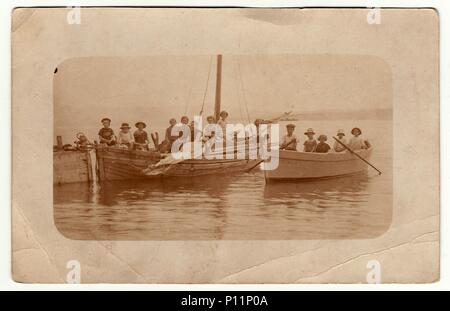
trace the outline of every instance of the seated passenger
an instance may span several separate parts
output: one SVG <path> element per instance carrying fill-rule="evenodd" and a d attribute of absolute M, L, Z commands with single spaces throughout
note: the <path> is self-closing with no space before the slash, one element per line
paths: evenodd
<path fill-rule="evenodd" d="M 204 131 L 206 134 L 204 135 L 202 140 L 205 142 L 214 137 L 215 133 L 215 125 L 216 127 L 215 117 L 213 116 L 208 116 L 207 119 L 207 126 L 206 126 Z"/>
<path fill-rule="evenodd" d="M 287 130 L 287 134 L 282 137 L 282 139 L 280 147 L 281 150 L 286 150 L 297 151 L 297 138 L 295 134 L 293 133 L 295 128 L 295 124 L 289 124 L 286 126 Z"/>
<path fill-rule="evenodd" d="M 333 146 L 333 150 L 337 152 L 341 152 L 346 150 L 346 149 L 343 145 L 336 141 L 335 141 Z M 337 133 L 337 137 L 339 140 L 341 142 L 346 145 L 347 143 L 346 139 L 344 138 L 345 134 L 343 130 L 341 129 L 339 129 Z"/>
<path fill-rule="evenodd" d="M 189 125 L 189 118 L 186 116 L 182 116 L 181 119 L 181 123 L 185 125 Z"/>
<path fill-rule="evenodd" d="M 348 146 L 351 150 L 355 150 L 366 149 L 370 148 L 370 143 L 366 140 L 362 139 L 360 136 L 362 133 L 361 129 L 356 127 L 351 130 L 351 135 L 352 133 L 353 137 L 351 137 L 349 141 Z"/>
<path fill-rule="evenodd" d="M 121 130 L 118 135 L 117 139 L 117 143 L 119 147 L 132 149 L 134 144 L 134 140 L 132 135 L 130 131 L 130 127 L 128 123 L 122 123 L 121 127 L 120 128 Z"/>
<path fill-rule="evenodd" d="M 317 141 L 314 138 L 315 133 L 313 129 L 312 128 L 308 128 L 306 132 L 304 133 L 308 138 L 304 143 L 304 152 L 314 152 L 317 145 Z"/>
<path fill-rule="evenodd" d="M 80 132 L 76 136 L 78 140 L 76 142 L 75 140 L 76 149 L 79 150 L 83 151 L 91 149 L 93 147 L 91 142 L 88 139 L 85 134 Z"/>
<path fill-rule="evenodd" d="M 159 147 L 160 152 L 164 153 L 167 152 L 171 152 L 172 143 L 178 139 L 178 136 L 172 135 L 172 130 L 175 126 L 177 122 L 175 118 L 171 118 L 169 121 L 170 126 L 166 129 L 165 134 L 165 138 L 164 140 Z"/>
<path fill-rule="evenodd" d="M 169 121 L 170 126 L 166 129 L 165 136 L 165 140 L 170 143 L 171 143 L 177 139 L 178 137 L 179 136 L 173 135 L 172 134 L 172 130 L 176 124 L 177 123 L 176 119 L 172 118 Z"/>
<path fill-rule="evenodd" d="M 182 116 L 180 120 L 181 122 L 182 127 L 179 129 L 183 129 L 184 128 L 183 125 L 188 127 L 190 131 L 189 137 L 190 135 L 192 140 L 193 134 L 192 136 L 193 128 L 189 122 L 189 118 L 186 116 Z M 188 136 L 183 137 L 184 135 L 188 135 L 189 134 L 185 134 L 184 131 L 179 131 L 179 138 L 183 138 L 183 143 L 184 142 L 187 142 Z"/>
<path fill-rule="evenodd" d="M 227 119 L 229 115 L 227 111 L 221 111 L 219 115 L 220 118 L 219 119 L 217 122 L 217 124 L 221 127 L 222 131 L 221 136 L 224 141 L 225 141 L 226 137 L 227 137 L 226 132 L 227 123 L 226 119 Z M 220 136 L 220 130 L 217 134 L 217 136 Z"/>
<path fill-rule="evenodd" d="M 99 136 L 100 144 L 103 144 L 108 146 L 112 146 L 116 144 L 116 138 L 114 134 L 114 131 L 110 128 L 111 120 L 112 119 L 107 118 L 103 118 L 101 121 L 102 125 L 103 123 L 103 128 L 100 129 L 98 134 Z"/>
<path fill-rule="evenodd" d="M 219 124 L 222 128 L 223 131 L 225 131 L 227 123 L 226 118 L 227 120 L 228 115 L 229 115 L 227 111 L 221 111 L 219 115 L 220 117 L 218 121 L 217 120 L 217 124 Z"/>
<path fill-rule="evenodd" d="M 316 147 L 315 150 L 316 153 L 328 153 L 328 151 L 332 148 L 326 143 L 327 139 L 327 136 L 325 135 L 320 135 L 318 138 L 319 142 Z"/>
<path fill-rule="evenodd" d="M 149 149 L 148 145 L 149 145 L 148 135 L 144 128 L 146 128 L 146 124 L 144 122 L 140 121 L 135 124 L 135 125 L 138 129 L 133 133 L 134 139 L 134 145 L 136 150 L 143 150 L 148 151 Z"/>

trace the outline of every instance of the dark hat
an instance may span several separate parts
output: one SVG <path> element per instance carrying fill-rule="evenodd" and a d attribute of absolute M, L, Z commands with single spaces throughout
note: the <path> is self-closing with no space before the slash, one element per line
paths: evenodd
<path fill-rule="evenodd" d="M 127 123 L 122 123 L 121 127 L 119 128 L 121 129 L 126 128 L 130 128 L 129 124 Z"/>
<path fill-rule="evenodd" d="M 102 119 L 101 122 L 102 124 L 104 121 L 108 121 L 111 122 L 111 119 L 110 119 L 106 117 Z"/>
<path fill-rule="evenodd" d="M 229 115 L 227 111 L 223 110 L 224 111 L 221 111 L 219 115 L 221 116 L 225 114 L 227 117 Z"/>
<path fill-rule="evenodd" d="M 288 125 L 287 123 L 286 128 L 295 128 L 295 125 L 291 123 L 289 124 Z"/>
<path fill-rule="evenodd" d="M 322 134 L 322 135 L 319 136 L 318 139 L 320 142 L 322 140 L 327 141 L 327 136 Z"/>
<path fill-rule="evenodd" d="M 352 129 L 351 132 L 353 135 L 355 130 L 359 131 L 360 136 L 362 133 L 361 129 L 357 127 L 356 127 Z"/>
<path fill-rule="evenodd" d="M 139 124 L 142 124 L 145 129 L 146 125 L 144 122 L 140 121 L 136 123 L 135 122 L 135 127 L 138 127 Z"/>

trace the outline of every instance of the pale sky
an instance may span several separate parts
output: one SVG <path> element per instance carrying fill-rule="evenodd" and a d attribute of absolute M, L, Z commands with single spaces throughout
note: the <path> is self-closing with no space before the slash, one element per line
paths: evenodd
<path fill-rule="evenodd" d="M 216 55 L 209 56 L 149 56 L 121 58 L 117 57 L 98 57 L 69 59 L 59 65 L 54 82 L 55 135 L 65 135 L 78 129 L 100 128 L 100 119 L 105 116 L 111 117 L 116 128 L 123 122 L 133 124 L 140 119 L 159 128 L 165 126 L 170 118 L 174 117 L 178 120 L 185 114 L 191 118 L 200 111 L 205 97 L 204 117 L 213 113 L 214 104 L 216 69 Z M 256 118 L 270 118 L 291 110 L 297 113 L 308 111 L 341 110 L 345 111 L 381 108 L 392 108 L 392 86 L 390 68 L 383 60 L 372 56 L 332 55 L 223 55 L 222 98 L 222 109 L 230 112 L 230 121 L 247 122 L 247 109 L 251 122 Z M 211 68 L 208 86 L 208 73 Z"/>

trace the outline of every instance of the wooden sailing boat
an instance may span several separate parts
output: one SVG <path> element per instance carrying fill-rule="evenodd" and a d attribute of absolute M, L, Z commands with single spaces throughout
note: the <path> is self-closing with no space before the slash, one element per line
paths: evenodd
<path fill-rule="evenodd" d="M 96 146 L 96 153 L 98 173 L 99 180 L 144 179 L 159 177 L 192 177 L 213 174 L 221 174 L 235 172 L 243 172 L 251 170 L 259 164 L 263 160 L 247 158 L 243 159 L 189 159 L 158 166 L 159 162 L 164 159 L 167 155 L 154 151 L 126 150 L 114 147 Z M 215 115 L 217 121 L 221 110 L 221 95 L 222 55 L 217 55 L 217 62 L 216 84 L 215 97 Z M 157 165 L 158 169 L 152 169 Z"/>

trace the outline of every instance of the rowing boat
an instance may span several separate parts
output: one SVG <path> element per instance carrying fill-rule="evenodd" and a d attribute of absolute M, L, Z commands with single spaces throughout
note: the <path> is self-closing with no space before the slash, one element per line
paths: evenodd
<path fill-rule="evenodd" d="M 279 150 L 279 166 L 274 170 L 264 170 L 266 181 L 287 180 L 298 180 L 326 178 L 349 175 L 359 173 L 367 170 L 367 164 L 362 161 L 356 156 L 349 152 L 312 153 L 308 152 L 302 152 L 283 150 Z M 354 151 L 363 158 L 369 161 L 373 148 Z"/>

